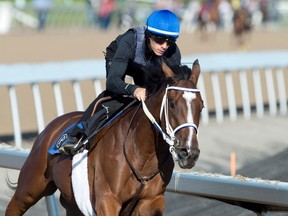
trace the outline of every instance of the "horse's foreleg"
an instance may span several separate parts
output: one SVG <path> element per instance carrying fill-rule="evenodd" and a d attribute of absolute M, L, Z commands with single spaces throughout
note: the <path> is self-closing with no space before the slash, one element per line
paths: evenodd
<path fill-rule="evenodd" d="M 97 215 L 98 216 L 113 216 L 118 215 L 120 214 L 121 206 L 117 200 L 113 195 L 103 195 L 97 197 L 95 208 Z"/>
<path fill-rule="evenodd" d="M 143 199 L 139 201 L 134 211 L 133 216 L 148 216 L 146 215 L 153 216 L 162 216 L 164 213 L 164 207 L 165 203 L 164 199 L 164 195 L 160 195 L 152 199 L 148 199 L 150 200 Z"/>
<path fill-rule="evenodd" d="M 138 204 L 132 215 L 135 216 L 147 216 L 145 215 L 154 216 L 162 216 L 164 213 L 164 198 L 163 196 L 159 196 L 154 199 L 150 200 L 140 200 Z"/>

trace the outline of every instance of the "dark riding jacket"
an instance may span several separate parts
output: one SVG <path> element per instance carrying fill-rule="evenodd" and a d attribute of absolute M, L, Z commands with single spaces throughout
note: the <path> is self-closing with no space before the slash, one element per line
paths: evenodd
<path fill-rule="evenodd" d="M 151 62 L 157 57 L 151 49 L 145 34 L 146 27 L 139 27 L 130 29 L 125 33 L 119 36 L 107 47 L 105 59 L 106 59 L 106 70 L 107 74 L 106 87 L 107 90 L 117 94 L 128 95 L 132 95 L 137 87 L 145 87 L 145 83 L 141 78 L 141 74 L 149 64 Z M 170 46 L 164 54 L 162 58 L 168 66 L 179 65 L 181 64 L 181 55 L 180 51 L 176 43 Z M 126 75 L 133 77 L 135 84 L 127 84 L 124 79 Z"/>

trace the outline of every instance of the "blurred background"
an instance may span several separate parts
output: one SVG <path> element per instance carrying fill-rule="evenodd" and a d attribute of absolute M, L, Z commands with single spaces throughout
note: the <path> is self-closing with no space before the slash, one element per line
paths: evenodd
<path fill-rule="evenodd" d="M 0 0 L 0 33 L 5 34 L 19 31 L 24 32 L 36 30 L 41 31 L 45 29 L 60 29 L 64 31 L 70 30 L 97 29 L 107 30 L 112 29 L 125 29 L 137 25 L 143 25 L 147 17 L 152 10 L 163 8 L 167 8 L 174 11 L 179 17 L 182 23 L 182 32 L 192 32 L 198 30 L 202 22 L 209 22 L 209 32 L 214 29 L 226 31 L 231 31 L 232 27 L 233 13 L 240 8 L 245 8 L 251 17 L 251 23 L 254 29 L 266 27 L 274 28 L 285 27 L 288 25 L 288 0 L 186 0 L 141 0 L 74 0 L 22 0 L 6 1 Z"/>

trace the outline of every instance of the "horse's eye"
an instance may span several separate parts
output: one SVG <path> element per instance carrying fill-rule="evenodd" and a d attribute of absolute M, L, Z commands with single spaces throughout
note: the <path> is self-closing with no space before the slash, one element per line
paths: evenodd
<path fill-rule="evenodd" d="M 168 104 L 170 108 L 175 109 L 175 105 L 174 101 L 169 100 Z"/>

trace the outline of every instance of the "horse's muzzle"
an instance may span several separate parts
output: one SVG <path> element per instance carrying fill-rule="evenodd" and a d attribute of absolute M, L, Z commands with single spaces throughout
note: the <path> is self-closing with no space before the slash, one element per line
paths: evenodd
<path fill-rule="evenodd" d="M 183 169 L 190 169 L 194 167 L 198 159 L 200 154 L 200 150 L 199 149 L 193 150 L 189 152 L 185 149 L 181 149 L 177 151 L 177 154 L 179 158 L 178 161 L 179 166 Z"/>

